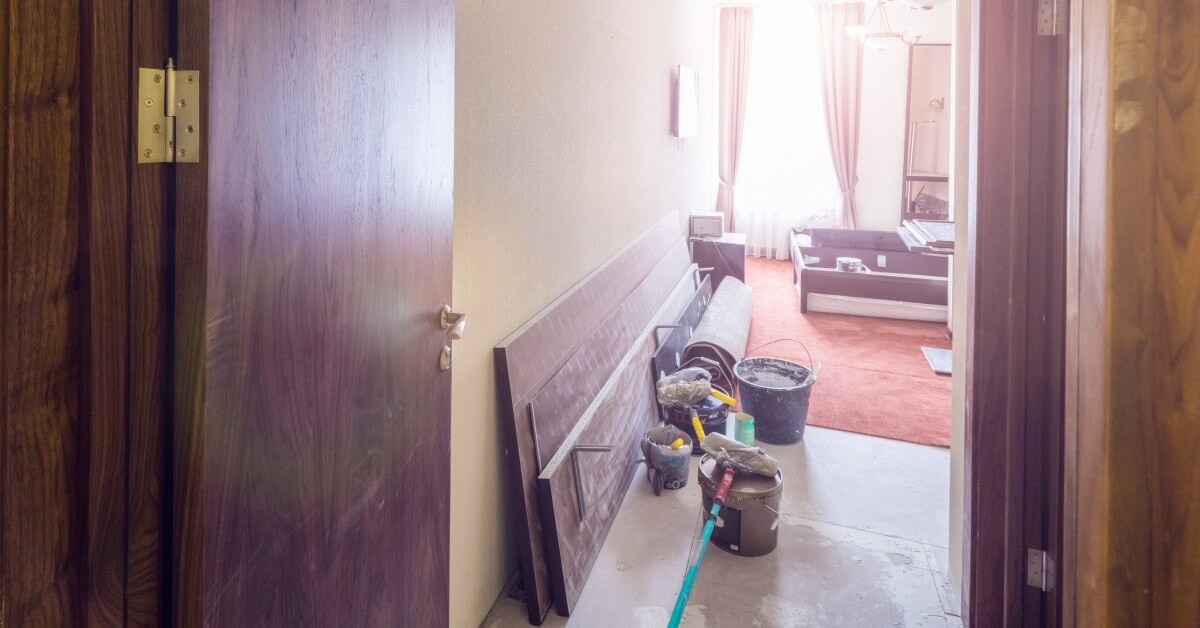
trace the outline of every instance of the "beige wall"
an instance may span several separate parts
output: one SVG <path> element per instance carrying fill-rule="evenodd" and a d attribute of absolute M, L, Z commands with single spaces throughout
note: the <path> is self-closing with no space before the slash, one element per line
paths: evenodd
<path fill-rule="evenodd" d="M 907 91 L 908 49 L 904 45 L 882 51 L 864 50 L 861 107 L 857 196 L 859 229 L 892 230 L 899 225 Z M 953 5 L 947 4 L 928 10 L 911 9 L 899 3 L 889 3 L 887 15 L 896 31 L 911 29 L 923 33 L 920 43 L 947 43 L 951 41 Z"/>
<path fill-rule="evenodd" d="M 456 154 L 453 306 L 469 315 L 465 338 L 454 346 L 451 507 L 451 626 L 475 626 L 483 619 L 515 565 L 508 523 L 503 440 L 496 407 L 491 347 L 669 211 L 683 214 L 710 208 L 713 190 L 707 129 L 711 128 L 712 9 L 690 0 L 589 0 L 580 3 L 557 0 L 459 0 L 457 22 Z M 681 62 L 701 72 L 701 137 L 682 140 L 670 137 L 670 98 L 673 67 Z"/>
<path fill-rule="evenodd" d="M 955 331 L 952 343 L 953 357 L 950 501 L 950 574 L 954 583 L 962 584 L 963 512 L 964 433 L 966 400 L 965 391 L 966 357 L 965 353 L 967 316 L 967 236 L 969 192 L 969 165 L 971 98 L 971 3 L 961 0 L 955 4 L 953 74 L 951 103 L 954 113 L 951 189 L 953 215 L 955 223 L 956 249 L 962 252 L 953 259 L 953 317 L 952 326 Z"/>

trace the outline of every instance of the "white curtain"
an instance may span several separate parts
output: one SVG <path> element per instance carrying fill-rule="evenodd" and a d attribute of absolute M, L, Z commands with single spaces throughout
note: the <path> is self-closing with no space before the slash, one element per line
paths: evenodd
<path fill-rule="evenodd" d="M 832 226 L 842 199 L 829 150 L 823 100 L 819 51 L 814 36 L 815 12 L 812 6 L 771 4 L 756 7 L 756 21 L 738 181 L 738 199 L 735 209 L 736 230 L 747 234 L 747 254 L 758 257 L 789 258 L 788 243 L 792 227 Z"/>

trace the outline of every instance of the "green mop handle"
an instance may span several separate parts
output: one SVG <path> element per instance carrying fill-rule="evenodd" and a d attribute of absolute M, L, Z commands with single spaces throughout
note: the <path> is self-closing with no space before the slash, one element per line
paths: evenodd
<path fill-rule="evenodd" d="M 718 513 L 730 487 L 735 472 L 731 467 L 727 467 L 714 497 L 713 504 L 703 530 L 696 559 L 689 567 L 684 579 L 681 591 L 678 597 L 667 628 L 678 628 L 682 619 L 689 596 L 697 573 L 713 531 Z"/>

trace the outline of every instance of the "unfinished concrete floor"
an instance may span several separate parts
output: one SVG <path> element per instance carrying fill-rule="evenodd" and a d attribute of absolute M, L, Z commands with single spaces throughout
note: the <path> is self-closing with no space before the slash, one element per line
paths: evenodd
<path fill-rule="evenodd" d="M 788 446 L 760 445 L 780 461 L 786 477 L 778 548 L 770 554 L 755 558 L 739 557 L 710 546 L 700 570 L 683 625 L 701 627 L 788 626 L 960 626 L 957 594 L 947 577 L 949 451 L 945 449 L 809 426 L 803 442 Z M 551 612 L 543 626 L 665 627 L 686 569 L 690 548 L 700 526 L 700 491 L 695 479 L 698 458 L 694 458 L 688 486 L 655 497 L 642 469 L 638 472 L 573 614 L 568 620 Z M 502 596 L 482 625 L 500 627 L 528 625 L 523 604 Z"/>

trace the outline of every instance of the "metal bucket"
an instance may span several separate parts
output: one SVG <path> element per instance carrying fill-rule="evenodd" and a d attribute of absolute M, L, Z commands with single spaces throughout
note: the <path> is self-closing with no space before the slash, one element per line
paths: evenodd
<path fill-rule="evenodd" d="M 742 411 L 753 416 L 755 421 L 755 434 L 757 439 L 772 444 L 790 444 L 802 440 L 807 418 L 811 389 L 816 380 L 815 369 L 777 358 L 763 357 L 746 358 L 736 365 L 734 371 L 739 383 L 740 403 Z"/>
<path fill-rule="evenodd" d="M 784 484 L 781 470 L 772 479 L 747 472 L 740 472 L 735 475 L 724 502 L 711 542 L 729 552 L 743 556 L 761 556 L 769 553 L 777 546 Z M 725 472 L 707 455 L 701 458 L 698 470 L 698 479 L 702 492 L 704 513 L 709 512 L 718 486 Z"/>
<path fill-rule="evenodd" d="M 680 429 L 670 425 L 661 425 L 650 429 L 642 438 L 641 448 L 647 464 L 647 477 L 653 488 L 655 495 L 659 495 L 664 488 L 674 490 L 682 488 L 687 482 L 692 446 L 692 439 Z M 678 450 L 672 449 L 669 445 L 679 438 L 684 442 Z"/>

